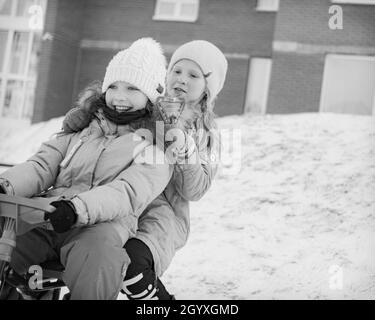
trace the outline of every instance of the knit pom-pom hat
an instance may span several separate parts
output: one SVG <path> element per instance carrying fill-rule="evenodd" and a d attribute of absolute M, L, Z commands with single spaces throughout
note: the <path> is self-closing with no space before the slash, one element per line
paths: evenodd
<path fill-rule="evenodd" d="M 151 38 L 141 38 L 136 41 L 128 48 L 117 53 L 108 64 L 102 86 L 102 92 L 104 93 L 111 84 L 117 81 L 125 81 L 135 86 L 139 89 L 154 103 L 158 96 L 163 93 L 166 73 L 166 60 L 161 47 L 160 44 Z"/>

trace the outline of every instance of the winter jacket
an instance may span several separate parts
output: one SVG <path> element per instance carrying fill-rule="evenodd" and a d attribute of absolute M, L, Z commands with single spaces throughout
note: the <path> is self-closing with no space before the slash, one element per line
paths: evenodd
<path fill-rule="evenodd" d="M 165 188 L 172 174 L 172 166 L 165 161 L 157 164 L 152 160 L 165 157 L 161 151 L 147 141 L 139 138 L 128 124 L 119 126 L 107 120 L 100 109 L 96 119 L 92 120 L 87 128 L 77 133 L 59 135 L 55 138 L 43 144 L 37 153 L 25 162 L 10 169 L 0 175 L 0 182 L 8 193 L 25 197 L 34 197 L 42 193 L 52 201 L 58 199 L 70 199 L 76 209 L 78 216 L 77 226 L 89 225 L 106 221 L 113 224 L 125 244 L 128 238 L 135 235 L 139 216 L 145 209 Z"/>
<path fill-rule="evenodd" d="M 168 267 L 177 250 L 185 245 L 190 231 L 190 216 L 189 201 L 197 201 L 205 194 L 210 187 L 218 168 L 218 164 L 220 148 L 219 137 L 215 131 L 215 137 L 211 140 L 206 134 L 206 144 L 197 146 L 192 156 L 196 161 L 192 164 L 176 164 L 172 179 L 162 194 L 151 203 L 140 217 L 136 238 L 144 242 L 150 249 L 153 255 L 155 272 L 160 277 Z"/>
<path fill-rule="evenodd" d="M 145 210 L 139 218 L 136 238 L 144 242 L 150 249 L 153 255 L 155 272 L 160 277 L 168 267 L 177 250 L 185 245 L 190 231 L 190 218 L 189 201 L 197 201 L 207 192 L 217 171 L 219 158 L 220 146 L 219 137 L 216 131 L 212 131 L 215 135 L 213 140 L 209 139 L 207 134 L 203 136 L 197 144 L 198 145 L 191 157 L 196 159 L 196 164 L 176 164 L 172 178 L 165 189 Z M 77 117 L 80 113 L 79 110 L 85 112 L 85 106 L 78 106 L 70 111 L 66 116 L 64 120 L 64 127 L 73 130 L 80 130 L 85 127 L 87 115 L 83 114 L 83 118 Z M 179 128 L 184 129 L 193 126 L 197 131 L 202 130 L 202 123 L 196 119 L 202 119 L 202 114 L 190 109 L 185 108 L 178 125 Z M 164 144 L 164 136 L 158 136 L 152 128 L 149 128 L 156 139 L 163 139 L 158 145 Z M 153 117 L 153 121 L 162 120 L 158 114 L 154 112 Z"/>

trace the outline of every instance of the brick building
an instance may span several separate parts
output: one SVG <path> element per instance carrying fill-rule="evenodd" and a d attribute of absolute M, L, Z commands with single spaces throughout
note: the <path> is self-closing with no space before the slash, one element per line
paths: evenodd
<path fill-rule="evenodd" d="M 273 44 L 273 56 L 272 72 L 267 109 L 269 113 L 310 112 L 320 111 L 343 112 L 365 114 L 374 114 L 375 100 L 375 0 L 338 0 L 334 1 L 320 0 L 281 0 L 277 16 Z M 342 11 L 342 29 L 331 29 L 329 25 L 329 19 L 335 18 L 334 13 L 341 14 L 341 12 L 333 10 L 331 15 L 328 10 L 334 5 L 339 5 Z"/>
<path fill-rule="evenodd" d="M 230 0 L 10 0 L 6 0 L 1 3 L 12 3 L 13 9 L 8 10 L 0 9 L 0 41 L 6 43 L 3 55 L 0 49 L 0 59 L 4 60 L 1 72 L 0 108 L 1 116 L 31 117 L 36 122 L 63 115 L 70 107 L 78 92 L 90 81 L 103 78 L 107 63 L 116 52 L 140 37 L 151 36 L 161 43 L 168 57 L 180 44 L 193 39 L 206 39 L 216 44 L 225 53 L 229 63 L 226 85 L 219 98 L 216 108 L 217 115 L 241 114 L 245 112 L 262 113 L 278 113 L 322 111 L 343 112 L 336 105 L 335 98 L 340 91 L 348 92 L 344 81 L 337 83 L 331 79 L 346 79 L 347 74 L 341 70 L 359 70 L 358 78 L 365 76 L 367 86 L 354 85 L 355 107 L 347 106 L 347 112 L 371 114 L 369 92 L 374 91 L 375 80 L 370 73 L 375 53 L 375 5 L 375 0 Z M 44 11 L 44 29 L 22 30 L 33 35 L 34 45 L 29 45 L 28 61 L 34 61 L 33 78 L 25 70 L 23 82 L 18 86 L 9 86 L 10 80 L 17 81 L 18 74 L 10 73 L 12 50 L 18 50 L 13 44 L 19 23 L 7 22 L 16 19 L 19 5 L 24 7 L 24 17 L 30 19 L 30 5 L 39 5 Z M 328 25 L 330 6 L 338 4 L 343 8 L 343 30 L 331 30 Z M 9 35 L 6 41 L 1 38 L 3 28 Z M 21 102 L 23 111 L 13 112 L 8 111 L 19 107 Z M 357 5 L 333 2 L 362 2 Z M 366 101 L 358 102 L 363 94 L 367 96 Z M 17 97 L 21 84 L 24 89 Z M 7 11 L 10 18 L 5 22 Z"/>

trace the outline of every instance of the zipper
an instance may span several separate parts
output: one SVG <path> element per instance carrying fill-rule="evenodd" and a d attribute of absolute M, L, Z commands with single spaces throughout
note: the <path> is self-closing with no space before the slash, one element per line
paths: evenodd
<path fill-rule="evenodd" d="M 74 155 L 82 145 L 87 139 L 87 137 L 81 137 L 79 140 L 73 147 L 69 153 L 61 163 L 60 162 L 60 167 L 62 168 L 66 168 L 69 164 L 71 160 Z"/>
<path fill-rule="evenodd" d="M 96 162 L 93 169 L 91 177 L 90 185 L 89 189 L 90 191 L 93 187 L 93 185 L 95 177 L 95 172 L 99 161 L 102 154 L 106 149 L 106 146 L 104 146 L 100 152 L 96 160 Z"/>

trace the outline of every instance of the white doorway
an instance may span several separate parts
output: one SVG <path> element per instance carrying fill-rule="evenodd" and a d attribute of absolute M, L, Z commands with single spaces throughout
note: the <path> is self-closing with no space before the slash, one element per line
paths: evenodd
<path fill-rule="evenodd" d="M 325 60 L 320 107 L 321 112 L 347 113 L 352 114 L 375 115 L 375 56 L 369 56 L 339 55 L 333 54 L 328 54 Z"/>
<path fill-rule="evenodd" d="M 266 110 L 269 87 L 272 64 L 272 60 L 268 58 L 252 58 L 250 62 L 250 68 L 248 77 L 247 90 L 245 104 L 245 113 L 261 114 L 265 114 Z"/>

